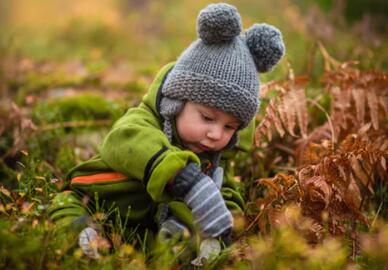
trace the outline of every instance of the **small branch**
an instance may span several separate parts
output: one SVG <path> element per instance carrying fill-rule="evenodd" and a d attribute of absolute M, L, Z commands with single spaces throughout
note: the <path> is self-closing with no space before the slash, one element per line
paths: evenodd
<path fill-rule="evenodd" d="M 339 67 L 341 63 L 333 58 L 334 57 L 330 56 L 326 49 L 322 44 L 322 43 L 318 41 L 317 44 L 320 51 L 323 57 L 325 62 L 324 63 L 325 71 L 329 71 L 331 70 L 331 66 L 329 65 L 335 66 L 333 67 L 338 68 Z"/>
<path fill-rule="evenodd" d="M 250 230 L 254 224 L 258 221 L 260 217 L 269 206 L 273 204 L 272 203 L 276 200 L 272 200 L 269 204 L 265 205 L 266 206 L 262 209 L 261 209 L 259 213 L 255 218 L 248 226 L 246 229 L 246 232 Z"/>
<path fill-rule="evenodd" d="M 384 201 L 384 196 L 380 204 L 376 214 L 371 224 L 371 227 L 373 227 L 374 223 L 375 223 L 382 208 Z"/>
<path fill-rule="evenodd" d="M 260 212 L 255 218 L 248 226 L 246 229 L 246 231 L 249 231 L 253 225 L 257 222 L 263 212 L 264 209 L 260 211 Z"/>
<path fill-rule="evenodd" d="M 306 99 L 313 104 L 325 114 L 329 124 L 332 136 L 332 140 L 333 148 L 335 145 L 335 140 L 336 142 L 335 135 L 333 124 L 329 115 L 325 109 L 316 101 L 310 98 Z"/>
<path fill-rule="evenodd" d="M 279 149 L 283 151 L 292 156 L 295 154 L 293 149 L 284 145 L 278 143 L 277 142 L 274 146 Z"/>

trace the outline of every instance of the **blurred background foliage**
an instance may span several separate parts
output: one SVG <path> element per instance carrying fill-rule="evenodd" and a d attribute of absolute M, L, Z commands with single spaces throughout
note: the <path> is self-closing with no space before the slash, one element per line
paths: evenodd
<path fill-rule="evenodd" d="M 165 1 L 113 0 L 94 1 L 90 0 L 79 1 L 37 0 L 33 1 L 16 0 L 12 1 L 1 1 L 2 51 L 8 55 L 29 57 L 37 61 L 50 59 L 59 61 L 77 59 L 88 62 L 103 61 L 111 62 L 124 61 L 137 71 L 152 67 L 156 69 L 163 63 L 173 60 L 196 38 L 195 21 L 198 11 L 212 1 L 183 1 L 169 0 Z M 320 40 L 333 56 L 341 60 L 360 60 L 364 67 L 388 68 L 386 53 L 387 33 L 386 29 L 388 8 L 386 2 L 382 0 L 363 1 L 329 0 L 310 1 L 306 0 L 290 0 L 262 1 L 244 0 L 242 1 L 227 1 L 237 6 L 242 16 L 245 29 L 255 22 L 267 22 L 275 25 L 282 30 L 287 47 L 287 59 L 298 73 L 307 71 L 314 68 L 311 59 L 314 55 L 316 40 Z"/>
<path fill-rule="evenodd" d="M 169 0 L 165 1 L 113 0 L 94 1 L 90 0 L 79 1 L 39 0 L 31 1 L 19 0 L 9 1 L 1 0 L 0 5 L 0 47 L 1 63 L 0 76 L 6 81 L 8 93 L 12 95 L 17 94 L 19 103 L 31 92 L 54 87 L 103 86 L 107 88 L 120 88 L 139 95 L 144 93 L 153 76 L 162 65 L 176 59 L 179 55 L 196 37 L 195 21 L 198 11 L 212 1 L 183 1 Z M 286 75 L 289 62 L 297 74 L 306 74 L 317 80 L 323 69 L 322 58 L 316 45 L 319 40 L 333 57 L 341 61 L 350 60 L 360 61 L 361 68 L 388 69 L 387 30 L 386 31 L 388 6 L 383 0 L 364 1 L 330 0 L 291 0 L 261 1 L 245 0 L 243 1 L 226 1 L 238 7 L 243 19 L 243 27 L 247 28 L 257 22 L 266 22 L 277 26 L 283 33 L 287 49 L 287 55 L 280 65 L 271 73 L 261 75 L 263 82 Z"/>

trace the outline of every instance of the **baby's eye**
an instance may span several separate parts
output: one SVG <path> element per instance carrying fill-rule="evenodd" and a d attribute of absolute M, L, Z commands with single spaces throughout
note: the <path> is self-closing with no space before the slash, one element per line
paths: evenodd
<path fill-rule="evenodd" d="M 234 126 L 230 125 L 225 125 L 225 128 L 229 130 L 236 130 L 238 129 Z"/>
<path fill-rule="evenodd" d="M 213 118 L 207 115 L 203 114 L 201 114 L 202 119 L 207 122 L 210 122 L 214 120 Z"/>

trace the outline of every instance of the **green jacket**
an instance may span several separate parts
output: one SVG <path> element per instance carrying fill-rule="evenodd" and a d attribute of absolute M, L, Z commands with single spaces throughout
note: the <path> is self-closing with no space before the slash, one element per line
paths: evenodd
<path fill-rule="evenodd" d="M 165 189 L 166 185 L 176 172 L 186 166 L 187 162 L 195 162 L 203 167 L 210 162 L 211 156 L 198 156 L 194 153 L 181 147 L 177 137 L 171 144 L 163 132 L 158 108 L 161 97 L 161 87 L 168 71 L 173 67 L 173 62 L 162 68 L 138 107 L 129 109 L 114 125 L 111 130 L 103 141 L 98 155 L 72 169 L 67 176 L 68 183 L 66 187 L 69 191 L 57 194 L 49 210 L 51 218 L 56 222 L 66 226 L 82 215 L 100 211 L 101 206 L 106 211 L 117 207 L 122 218 L 128 216 L 130 222 L 139 223 L 147 223 L 153 220 L 159 204 L 168 203 L 172 212 L 186 224 L 191 225 L 191 212 L 183 202 L 175 201 Z M 224 181 L 221 190 L 228 207 L 242 212 L 244 205 L 238 186 L 235 182 L 230 160 L 239 150 L 247 151 L 252 144 L 254 124 L 253 123 L 239 133 L 240 139 L 235 149 L 225 151 L 219 165 L 225 168 Z M 111 172 L 109 179 L 99 179 L 88 176 Z M 89 200 L 85 204 L 85 195 Z"/>

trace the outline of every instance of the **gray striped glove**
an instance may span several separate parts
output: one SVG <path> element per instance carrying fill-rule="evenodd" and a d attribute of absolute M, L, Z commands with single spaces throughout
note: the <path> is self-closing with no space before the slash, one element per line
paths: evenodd
<path fill-rule="evenodd" d="M 223 182 L 224 171 L 223 168 L 218 166 L 214 171 L 212 174 L 212 179 L 216 185 L 218 189 L 221 189 Z"/>
<path fill-rule="evenodd" d="M 172 194 L 178 197 L 183 198 L 184 202 L 189 206 L 192 212 L 195 225 L 199 226 L 200 230 L 204 237 L 216 237 L 228 234 L 233 226 L 233 217 L 227 208 L 224 200 L 219 190 L 213 180 L 208 176 L 203 173 L 195 163 L 190 163 L 178 173 L 173 182 L 172 187 Z"/>
<path fill-rule="evenodd" d="M 190 235 L 188 228 L 179 221 L 173 216 L 170 216 L 168 219 L 161 224 L 161 227 L 159 232 L 159 236 L 162 241 L 167 241 L 173 239 L 182 239 L 186 236 Z"/>

